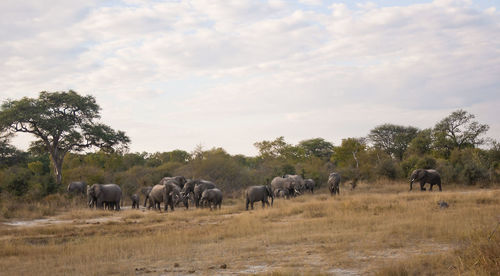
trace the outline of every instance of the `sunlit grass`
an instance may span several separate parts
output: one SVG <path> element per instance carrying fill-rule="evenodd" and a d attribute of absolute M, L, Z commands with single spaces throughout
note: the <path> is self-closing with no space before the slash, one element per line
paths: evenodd
<path fill-rule="evenodd" d="M 500 213 L 500 190 L 469 190 L 452 189 L 442 192 L 406 192 L 407 185 L 395 183 L 385 186 L 378 184 L 379 190 L 361 182 L 356 191 L 341 191 L 341 196 L 332 197 L 324 190 L 289 200 L 277 199 L 272 208 L 263 208 L 259 202 L 252 211 L 246 211 L 243 198 L 232 199 L 224 204 L 222 210 L 176 208 L 175 212 L 132 210 L 118 212 L 90 210 L 79 208 L 59 214 L 54 218 L 71 222 L 28 227 L 0 226 L 0 265 L 7 275 L 18 274 L 52 275 L 57 274 L 86 274 L 97 275 L 112 274 L 129 275 L 149 272 L 158 274 L 167 273 L 188 274 L 194 271 L 206 274 L 219 274 L 223 271 L 270 275 L 357 273 L 377 272 L 381 275 L 459 274 L 466 273 L 483 275 L 498 272 L 499 233 L 495 234 L 489 242 L 487 238 L 498 222 Z M 440 199 L 448 202 L 450 208 L 442 209 L 436 204 Z"/>

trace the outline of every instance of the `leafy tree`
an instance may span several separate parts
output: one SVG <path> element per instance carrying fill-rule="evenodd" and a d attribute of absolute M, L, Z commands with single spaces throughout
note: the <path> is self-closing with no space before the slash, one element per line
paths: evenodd
<path fill-rule="evenodd" d="M 334 148 L 333 144 L 327 141 L 326 141 L 322 138 L 313 138 L 315 139 L 311 139 L 300 141 L 298 147 L 299 147 L 303 149 L 305 153 L 305 157 L 309 158 L 313 156 L 326 159 L 326 160 L 330 159 L 330 158 L 333 153 L 333 148 Z"/>
<path fill-rule="evenodd" d="M 469 147 L 475 147 L 485 143 L 487 140 L 479 137 L 484 134 L 489 130 L 489 126 L 485 124 L 481 124 L 478 122 L 472 120 L 476 117 L 466 111 L 460 109 L 460 110 L 455 111 L 435 125 L 434 129 L 434 133 L 436 140 L 436 145 L 443 150 L 445 150 L 448 156 L 451 150 L 455 148 L 462 149 Z"/>
<path fill-rule="evenodd" d="M 272 141 L 267 141 L 257 142 L 253 145 L 258 148 L 260 156 L 265 159 L 270 158 L 278 158 L 294 160 L 301 159 L 304 155 L 304 151 L 300 147 L 296 147 L 290 144 L 286 143 L 283 136 L 281 136 Z"/>
<path fill-rule="evenodd" d="M 408 152 L 412 154 L 423 155 L 431 153 L 433 140 L 432 137 L 432 129 L 426 129 L 419 131 L 414 139 L 409 143 L 407 151 Z"/>
<path fill-rule="evenodd" d="M 100 117 L 99 112 L 100 108 L 97 104 L 93 96 L 82 96 L 71 90 L 67 92 L 40 92 L 38 99 L 25 97 L 20 100 L 7 100 L 0 107 L 0 129 L 2 133 L 6 132 L 11 133 L 23 132 L 32 134 L 38 139 L 32 142 L 32 147 L 48 152 L 54 167 L 57 187 L 61 185 L 62 179 L 62 167 L 64 158 L 68 152 L 77 152 L 94 147 L 110 151 L 119 146 L 126 146 L 131 140 L 121 131 L 115 131 L 110 127 L 97 121 Z"/>
<path fill-rule="evenodd" d="M 8 167 L 16 164 L 25 163 L 28 157 L 28 154 L 15 148 L 15 147 L 9 144 L 9 142 L 8 137 L 0 137 L 0 168 L 4 167 Z"/>
<path fill-rule="evenodd" d="M 383 124 L 372 129 L 368 137 L 374 144 L 374 146 L 383 150 L 387 153 L 401 160 L 403 159 L 403 156 L 407 149 L 410 143 L 416 136 L 418 132 L 417 128 L 410 126 L 407 127 L 398 125 L 390 124 Z"/>
<path fill-rule="evenodd" d="M 366 144 L 365 139 L 361 138 L 349 138 L 345 139 L 342 139 L 341 146 L 335 147 L 334 152 L 332 156 L 332 162 L 336 163 L 340 166 L 347 166 L 352 165 L 357 168 L 359 168 L 359 155 L 366 150 Z"/>

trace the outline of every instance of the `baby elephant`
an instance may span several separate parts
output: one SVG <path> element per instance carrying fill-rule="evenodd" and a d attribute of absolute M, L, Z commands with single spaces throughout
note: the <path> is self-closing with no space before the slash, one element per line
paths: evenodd
<path fill-rule="evenodd" d="M 214 209 L 216 209 L 218 204 L 220 211 L 223 196 L 221 190 L 217 189 L 218 188 L 214 188 L 212 189 L 208 189 L 204 191 L 203 192 L 200 200 L 201 202 L 201 206 L 203 206 L 208 203 L 211 211 L 212 209 L 212 204 L 214 205 Z"/>
<path fill-rule="evenodd" d="M 140 199 L 139 195 L 135 194 L 134 194 L 130 196 L 130 198 L 132 202 L 132 209 L 139 209 L 139 205 Z"/>

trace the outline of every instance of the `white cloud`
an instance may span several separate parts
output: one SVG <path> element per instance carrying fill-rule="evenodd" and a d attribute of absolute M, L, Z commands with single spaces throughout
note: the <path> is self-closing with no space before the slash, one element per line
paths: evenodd
<path fill-rule="evenodd" d="M 384 7 L 369 2 L 353 7 L 338 2 L 324 8 L 321 1 L 299 1 L 315 9 L 306 9 L 287 1 L 212 1 L 202 0 L 171 2 L 130 1 L 104 6 L 84 1 L 74 4 L 55 0 L 49 5 L 21 4 L 9 1 L 0 3 L 0 67 L 0 98 L 19 98 L 23 96 L 36 96 L 38 92 L 73 89 L 85 94 L 94 94 L 103 109 L 103 120 L 117 129 L 125 130 L 132 138 L 132 150 L 160 151 L 178 148 L 190 150 L 200 142 L 208 147 L 221 146 L 233 153 L 255 154 L 254 142 L 283 135 L 290 143 L 318 136 L 336 142 L 345 137 L 366 135 L 375 125 L 389 122 L 428 128 L 458 107 L 468 109 L 492 125 L 489 136 L 500 137 L 500 124 L 488 117 L 499 109 L 500 38 L 500 20 L 495 9 L 479 10 L 467 1 L 438 1 L 401 7 Z"/>

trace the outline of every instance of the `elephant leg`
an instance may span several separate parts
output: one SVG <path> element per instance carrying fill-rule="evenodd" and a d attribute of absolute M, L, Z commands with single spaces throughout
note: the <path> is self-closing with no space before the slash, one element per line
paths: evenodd
<path fill-rule="evenodd" d="M 425 183 L 426 182 L 420 182 L 421 191 L 426 191 L 426 188 L 424 187 Z"/>
<path fill-rule="evenodd" d="M 410 182 L 410 190 L 408 191 L 412 191 L 412 186 L 413 182 Z"/>
<path fill-rule="evenodd" d="M 253 211 L 254 207 L 253 204 L 254 206 L 254 202 L 252 200 L 251 204 L 251 208 Z"/>
<path fill-rule="evenodd" d="M 266 201 L 262 200 L 262 208 L 265 208 L 265 202 Z"/>
<path fill-rule="evenodd" d="M 437 184 L 439 188 L 440 193 L 442 190 L 442 188 L 440 183 Z"/>
<path fill-rule="evenodd" d="M 249 204 L 250 203 L 248 197 L 246 200 L 246 210 L 248 210 Z"/>
<path fill-rule="evenodd" d="M 431 182 L 429 191 L 433 191 L 432 190 L 434 183 L 433 185 Z"/>

